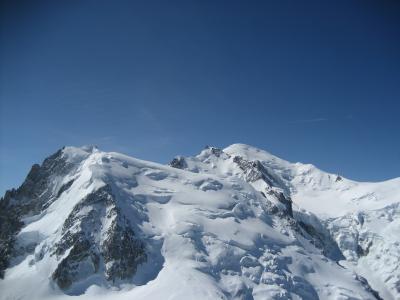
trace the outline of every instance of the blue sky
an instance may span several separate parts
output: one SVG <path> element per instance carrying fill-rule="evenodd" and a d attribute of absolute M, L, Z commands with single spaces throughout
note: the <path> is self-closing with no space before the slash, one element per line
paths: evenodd
<path fill-rule="evenodd" d="M 288 160 L 312 163 L 324 170 L 337 173 L 356 180 L 376 181 L 400 176 L 400 120 L 400 8 L 396 1 L 149 1 L 1 1 L 0 90 L 0 192 L 20 184 L 33 163 L 40 162 L 63 145 L 97 144 L 103 150 L 118 151 L 140 158 L 165 163 L 178 154 L 195 155 L 206 145 L 225 146 L 238 142 L 254 145 Z"/>

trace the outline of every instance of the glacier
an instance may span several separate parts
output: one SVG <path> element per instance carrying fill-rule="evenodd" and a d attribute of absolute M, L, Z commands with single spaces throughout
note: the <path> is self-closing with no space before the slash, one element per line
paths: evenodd
<path fill-rule="evenodd" d="M 242 144 L 234 144 L 223 149 L 207 147 L 194 157 L 177 156 L 167 165 L 144 161 L 114 152 L 104 152 L 92 146 L 62 148 L 39 165 L 34 165 L 20 188 L 8 191 L 0 201 L 0 299 L 65 299 L 73 296 L 82 299 L 360 299 L 400 299 L 400 207 L 400 178 L 376 183 L 356 182 L 335 174 L 326 173 L 309 164 L 291 163 L 260 149 Z"/>

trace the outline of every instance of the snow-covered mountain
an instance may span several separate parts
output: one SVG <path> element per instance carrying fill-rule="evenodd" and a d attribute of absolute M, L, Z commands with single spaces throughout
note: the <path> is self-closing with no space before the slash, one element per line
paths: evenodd
<path fill-rule="evenodd" d="M 168 166 L 140 160 L 112 152 L 103 152 L 94 147 L 65 147 L 32 168 L 21 187 L 7 192 L 0 203 L 0 299 L 60 299 L 78 295 L 80 299 L 364 299 L 400 299 L 400 178 L 378 183 L 360 183 L 320 171 L 314 166 L 284 161 L 264 151 L 242 144 L 235 144 L 223 149 L 208 147 L 195 157 L 175 157 Z"/>

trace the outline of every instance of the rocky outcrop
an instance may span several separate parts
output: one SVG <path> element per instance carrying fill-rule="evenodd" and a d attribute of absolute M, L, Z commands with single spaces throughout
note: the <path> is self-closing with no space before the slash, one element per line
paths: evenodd
<path fill-rule="evenodd" d="M 187 164 L 184 157 L 180 156 L 176 156 L 169 164 L 169 166 L 179 169 L 183 169 L 187 168 Z"/>
<path fill-rule="evenodd" d="M 276 189 L 272 189 L 267 192 L 267 193 L 274 196 L 278 201 L 284 205 L 286 213 L 291 217 L 293 217 L 292 200 L 289 196 L 285 196 L 283 192 L 275 190 Z"/>
<path fill-rule="evenodd" d="M 17 189 L 13 189 L 6 192 L 4 197 L 0 201 L 0 279 L 4 274 L 4 270 L 9 266 L 9 262 L 14 253 L 15 239 L 16 235 L 23 226 L 22 217 L 37 215 L 57 199 L 60 194 L 71 186 L 72 182 L 69 185 L 62 187 L 57 192 L 57 188 L 51 180 L 53 175 L 65 176 L 75 165 L 68 162 L 63 155 L 63 149 L 61 149 L 44 160 L 42 165 L 34 164 L 31 169 L 22 185 Z"/>
<path fill-rule="evenodd" d="M 5 269 L 9 266 L 9 261 L 12 255 L 14 247 L 15 241 L 15 236 L 20 230 L 23 224 L 20 220 L 20 215 L 18 214 L 18 210 L 13 207 L 10 203 L 12 201 L 12 197 L 16 190 L 6 192 L 5 198 L 0 199 L 0 278 L 3 278 Z"/>
<path fill-rule="evenodd" d="M 54 296 L 105 295 L 109 298 L 133 298 L 145 295 L 149 298 L 176 297 L 176 288 L 182 297 L 245 299 L 323 299 L 343 297 L 354 299 L 379 299 L 379 294 L 370 287 L 367 281 L 346 269 L 359 259 L 367 262 L 392 291 L 398 286 L 397 267 L 399 245 L 395 237 L 399 207 L 389 207 L 372 215 L 361 213 L 344 218 L 324 221 L 299 207 L 293 210 L 291 197 L 299 186 L 310 184 L 314 187 L 314 176 L 308 181 L 310 167 L 295 164 L 294 169 L 262 152 L 224 150 L 209 147 L 193 158 L 178 157 L 170 164 L 184 171 L 127 157 L 117 153 L 106 153 L 93 149 L 67 147 L 46 160 L 41 166 L 34 165 L 23 185 L 17 190 L 10 190 L 0 202 L 0 270 L 7 269 L 4 280 L 0 280 L 0 298 L 11 299 L 18 298 L 41 299 Z M 379 220 L 381 227 L 393 226 L 393 238 L 383 244 L 385 231 L 368 234 L 377 227 L 374 220 Z M 350 264 L 340 264 L 340 259 L 354 257 Z M 300 183 L 292 186 L 290 182 L 298 173 Z M 347 182 L 344 178 L 335 188 L 343 188 Z M 331 177 L 326 175 L 327 184 L 334 183 Z M 379 291 L 386 300 L 385 290 Z M 322 183 L 317 175 L 316 185 Z"/>
<path fill-rule="evenodd" d="M 80 236 L 73 240 L 73 243 L 68 255 L 61 261 L 52 275 L 52 279 L 56 281 L 57 285 L 62 289 L 66 289 L 70 287 L 74 281 L 76 281 L 78 278 L 83 279 L 88 276 L 98 271 L 100 258 L 97 253 L 93 250 L 89 240 L 84 237 L 80 235 Z"/>
<path fill-rule="evenodd" d="M 107 232 L 106 237 L 101 246 L 101 252 L 105 265 L 105 275 L 107 280 L 114 282 L 120 279 L 128 279 L 134 275 L 139 264 L 146 261 L 147 259 L 143 243 L 135 237 L 135 234 L 131 228 L 119 225 L 117 221 L 114 221 Z"/>
<path fill-rule="evenodd" d="M 60 262 L 51 276 L 60 288 L 67 289 L 74 283 L 93 274 L 103 272 L 106 279 L 112 282 L 129 278 L 135 273 L 138 264 L 146 260 L 144 244 L 137 239 L 127 220 L 118 207 L 110 186 L 107 185 L 90 194 L 77 204 L 64 223 L 61 240 L 55 245 L 52 253 Z M 4 277 L 4 270 L 8 268 L 10 259 L 17 255 L 23 255 L 24 249 L 16 249 L 16 236 L 24 224 L 21 220 L 25 217 L 37 215 L 47 208 L 73 185 L 75 179 L 65 180 L 73 168 L 77 167 L 78 160 L 69 161 L 61 149 L 54 154 L 45 159 L 41 165 L 33 165 L 26 179 L 20 187 L 6 192 L 5 196 L 0 201 L 0 278 Z"/>
<path fill-rule="evenodd" d="M 68 289 L 72 284 L 92 275 L 102 273 L 107 280 L 113 283 L 132 277 L 135 273 L 138 265 L 147 260 L 144 243 L 137 238 L 128 221 L 119 208 L 110 186 L 106 185 L 90 194 L 77 204 L 64 223 L 61 240 L 56 244 L 53 253 L 61 261 L 51 277 L 61 289 Z"/>
<path fill-rule="evenodd" d="M 239 156 L 235 156 L 232 161 L 237 164 L 244 172 L 246 181 L 250 182 L 254 182 L 260 179 L 262 179 L 266 181 L 268 185 L 272 185 L 272 181 L 266 176 L 263 174 L 264 169 L 260 161 L 250 161 L 246 160 Z"/>
<path fill-rule="evenodd" d="M 285 196 L 283 192 L 284 185 L 268 171 L 266 167 L 258 160 L 250 161 L 244 159 L 240 156 L 235 156 L 232 161 L 237 164 L 239 168 L 243 170 L 245 176 L 245 180 L 250 183 L 256 182 L 258 180 L 263 180 L 267 185 L 269 187 L 266 193 L 273 196 L 280 202 L 285 206 L 286 211 L 289 216 L 293 217 L 292 200 L 289 196 Z M 265 196 L 264 192 L 261 193 Z"/>
<path fill-rule="evenodd" d="M 208 146 L 207 146 L 204 148 L 209 150 L 211 154 L 216 155 L 214 156 L 219 157 L 223 154 L 227 155 L 228 154 L 224 153 L 222 149 L 214 147 Z"/>
<path fill-rule="evenodd" d="M 244 159 L 240 156 L 234 156 L 233 160 L 244 172 L 246 181 L 250 182 L 254 182 L 260 179 L 264 180 L 269 186 L 279 186 L 279 184 L 275 178 L 268 171 L 259 160 L 249 161 Z"/>
<path fill-rule="evenodd" d="M 45 207 L 49 206 L 53 201 L 57 199 L 58 191 L 55 191 L 56 188 L 51 180 L 52 176 L 66 176 L 75 165 L 74 163 L 69 163 L 63 155 L 63 149 L 61 149 L 44 160 L 41 166 L 37 164 L 33 165 L 27 177 L 24 182 L 16 191 L 14 197 L 15 205 L 18 206 L 19 213 L 23 215 L 34 215 L 40 212 Z"/>

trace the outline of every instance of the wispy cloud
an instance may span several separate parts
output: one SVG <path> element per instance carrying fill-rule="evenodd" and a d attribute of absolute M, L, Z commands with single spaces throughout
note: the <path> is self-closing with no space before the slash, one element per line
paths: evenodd
<path fill-rule="evenodd" d="M 311 119 L 308 119 L 294 120 L 288 123 L 293 124 L 310 123 L 316 123 L 329 121 L 329 119 L 327 118 L 315 118 Z"/>

